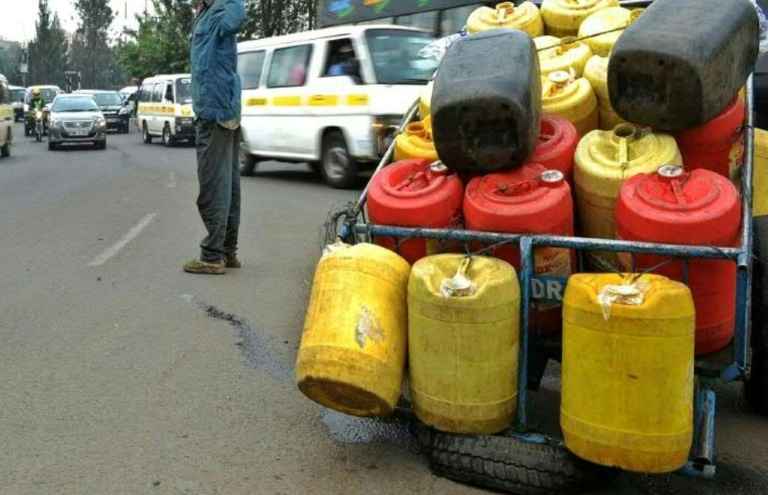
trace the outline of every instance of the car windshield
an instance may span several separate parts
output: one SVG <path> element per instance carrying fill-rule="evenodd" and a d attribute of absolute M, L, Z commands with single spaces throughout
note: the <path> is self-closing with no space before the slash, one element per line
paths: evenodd
<path fill-rule="evenodd" d="M 40 96 L 44 102 L 48 103 L 52 102 L 59 93 L 55 88 L 40 88 Z M 33 91 L 29 91 L 27 97 L 28 103 L 31 102 L 34 96 Z"/>
<path fill-rule="evenodd" d="M 15 90 L 10 90 L 10 93 L 11 101 L 15 103 L 19 102 L 23 102 L 25 95 L 25 90 L 21 89 L 13 89 Z"/>
<path fill-rule="evenodd" d="M 177 103 L 184 104 L 191 104 L 193 100 L 192 99 L 192 87 L 190 78 L 184 78 L 176 81 L 176 99 Z"/>
<path fill-rule="evenodd" d="M 426 84 L 432 77 L 437 67 L 437 62 L 420 57 L 418 53 L 422 48 L 435 40 L 431 34 L 412 31 L 389 29 L 375 29 L 367 31 L 366 36 L 378 84 Z"/>
<path fill-rule="evenodd" d="M 56 99 L 52 109 L 53 112 L 84 112 L 99 111 L 99 109 L 92 97 L 88 96 L 84 96 L 82 97 L 69 97 Z"/>
<path fill-rule="evenodd" d="M 94 93 L 93 96 L 97 104 L 101 106 L 118 106 L 122 105 L 122 99 L 118 93 Z"/>

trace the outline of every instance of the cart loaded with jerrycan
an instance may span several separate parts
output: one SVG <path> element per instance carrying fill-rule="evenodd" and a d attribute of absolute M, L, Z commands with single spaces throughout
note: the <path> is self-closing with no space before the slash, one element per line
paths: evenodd
<path fill-rule="evenodd" d="M 717 385 L 739 380 L 746 382 L 746 396 L 756 409 L 768 413 L 768 289 L 764 268 L 768 259 L 768 138 L 752 126 L 752 68 L 766 41 L 765 17 L 751 0 L 659 0 L 618 5 L 617 0 L 544 0 L 539 6 L 527 2 L 478 8 L 468 19 L 466 32 L 442 41 L 441 61 L 433 81 L 403 121 L 398 135 L 357 203 L 334 215 L 334 242 L 326 247 L 317 267 L 297 363 L 298 388 L 313 401 L 347 414 L 374 418 L 405 412 L 434 472 L 453 479 L 513 493 L 540 494 L 577 491 L 625 470 L 644 473 L 683 472 L 691 476 L 715 477 L 714 440 Z M 530 405 L 549 361 L 561 362 L 559 430 L 542 432 Z"/>

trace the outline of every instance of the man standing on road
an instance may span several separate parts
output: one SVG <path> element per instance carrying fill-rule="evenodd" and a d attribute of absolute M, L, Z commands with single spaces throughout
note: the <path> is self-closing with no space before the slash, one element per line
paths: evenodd
<path fill-rule="evenodd" d="M 240 219 L 240 181 L 238 157 L 240 134 L 241 87 L 237 69 L 237 35 L 246 16 L 243 0 L 198 0 L 191 51 L 193 102 L 196 117 L 198 177 L 200 189 L 197 201 L 198 209 L 208 234 L 200 244 L 201 252 L 200 257 L 185 264 L 183 271 L 200 274 L 224 274 L 227 268 L 237 268 L 241 266 L 236 254 Z"/>

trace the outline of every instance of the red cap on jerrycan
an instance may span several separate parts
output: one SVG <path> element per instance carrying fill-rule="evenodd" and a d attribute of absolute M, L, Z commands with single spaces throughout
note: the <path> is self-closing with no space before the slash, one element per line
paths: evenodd
<path fill-rule="evenodd" d="M 371 223 L 375 224 L 406 227 L 443 228 L 459 226 L 464 189 L 461 180 L 443 164 L 425 159 L 407 159 L 395 163 L 383 169 L 371 179 L 367 204 L 367 209 Z M 374 243 L 389 249 L 395 250 L 411 264 L 436 250 L 439 244 L 433 240 L 418 239 L 400 240 L 389 237 L 377 236 Z"/>
<path fill-rule="evenodd" d="M 654 174 L 642 174 L 632 177 L 623 186 L 616 206 L 616 221 L 617 237 L 624 240 L 668 243 L 688 245 L 736 246 L 739 242 L 741 206 L 736 188 L 728 179 L 710 170 L 700 169 L 687 172 L 677 165 L 664 165 Z M 696 354 L 706 354 L 719 350 L 730 341 L 734 332 L 736 264 L 731 261 L 691 259 L 688 263 L 688 284 L 692 293 L 696 310 Z M 635 266 L 638 271 L 658 266 L 666 261 L 671 261 L 654 271 L 676 281 L 684 281 L 683 260 L 651 255 L 635 255 Z M 631 257 L 623 252 L 620 258 L 624 270 L 631 271 Z"/>

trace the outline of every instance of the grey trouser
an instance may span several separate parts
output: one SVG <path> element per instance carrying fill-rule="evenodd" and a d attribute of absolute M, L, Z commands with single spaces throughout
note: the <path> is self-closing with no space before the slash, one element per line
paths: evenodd
<path fill-rule="evenodd" d="M 240 188 L 239 161 L 240 130 L 228 130 L 212 120 L 197 119 L 197 144 L 198 174 L 200 188 L 197 204 L 199 212 L 208 234 L 202 241 L 200 259 L 207 262 L 225 259 L 237 251 L 238 234 L 240 222 L 241 195 Z"/>

